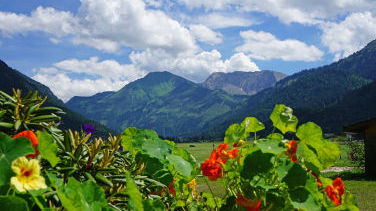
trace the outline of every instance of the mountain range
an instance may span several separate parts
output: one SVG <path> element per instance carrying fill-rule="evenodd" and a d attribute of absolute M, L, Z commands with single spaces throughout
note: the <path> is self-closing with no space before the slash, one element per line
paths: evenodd
<path fill-rule="evenodd" d="M 219 125 L 211 129 L 209 133 L 213 136 L 221 136 L 223 132 L 231 123 L 240 121 L 247 116 L 254 116 L 263 121 L 268 121 L 269 116 L 275 104 L 285 104 L 295 109 L 295 112 L 301 123 L 308 121 L 314 121 L 323 126 L 324 132 L 333 132 L 337 133 L 341 132 L 344 125 L 363 119 L 374 117 L 374 113 L 370 112 L 373 108 L 368 100 L 376 101 L 373 99 L 368 99 L 365 93 L 359 96 L 358 101 L 350 104 L 358 103 L 364 105 L 363 107 L 352 107 L 352 114 L 336 112 L 336 109 L 346 107 L 351 98 L 355 96 L 354 93 L 362 93 L 362 87 L 369 85 L 369 93 L 373 93 L 375 87 L 370 85 L 376 78 L 376 39 L 361 50 L 349 56 L 329 65 L 302 71 L 287 77 L 279 81 L 273 87 L 263 90 L 249 98 L 245 106 L 218 117 L 217 122 L 222 121 Z M 339 119 L 347 120 L 342 122 Z M 353 113 L 357 113 L 356 117 Z"/>
<path fill-rule="evenodd" d="M 12 88 L 21 89 L 22 93 L 25 94 L 30 91 L 38 91 L 39 95 L 44 96 L 48 96 L 44 106 L 53 106 L 61 108 L 66 113 L 62 117 L 62 121 L 58 128 L 62 129 L 66 129 L 81 130 L 82 124 L 91 124 L 96 128 L 95 136 L 107 136 L 110 132 L 114 135 L 115 131 L 107 128 L 100 124 L 99 124 L 92 120 L 90 120 L 83 116 L 67 108 L 63 102 L 54 95 L 48 87 L 30 78 L 16 70 L 9 67 L 7 64 L 0 60 L 0 90 L 12 95 Z"/>
<path fill-rule="evenodd" d="M 188 136 L 202 132 L 216 125 L 212 120 L 219 116 L 223 115 L 244 104 L 248 98 L 247 96 L 231 95 L 221 90 L 210 90 L 188 80 L 167 72 L 152 72 L 145 77 L 131 83 L 116 92 L 108 92 L 100 93 L 90 97 L 74 97 L 66 103 L 69 108 L 103 124 L 109 127 L 120 131 L 132 126 L 140 128 L 155 129 L 161 136 Z"/>
<path fill-rule="evenodd" d="M 210 75 L 207 80 L 206 80 L 201 84 L 205 87 L 213 90 L 217 89 L 221 89 L 231 94 L 246 95 L 253 95 L 265 89 L 273 86 L 279 81 L 288 75 L 278 72 L 269 70 L 263 70 L 265 71 L 247 72 L 237 71 L 229 73 L 217 72 Z"/>

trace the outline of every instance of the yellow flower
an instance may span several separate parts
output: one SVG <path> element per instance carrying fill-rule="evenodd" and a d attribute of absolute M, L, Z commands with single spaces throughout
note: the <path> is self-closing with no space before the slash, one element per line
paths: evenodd
<path fill-rule="evenodd" d="M 196 195 L 195 186 L 197 185 L 196 180 L 197 179 L 193 179 L 188 183 L 187 184 L 190 188 L 192 191 L 194 198 Z"/>
<path fill-rule="evenodd" d="M 40 175 L 40 166 L 37 160 L 35 159 L 28 160 L 26 157 L 20 157 L 13 161 L 11 166 L 12 170 L 16 173 L 16 176 L 12 177 L 11 180 L 11 184 L 14 185 L 17 190 L 21 192 L 25 192 L 28 190 L 36 190 L 44 188 L 48 188 L 47 187 L 45 183 L 45 179 L 41 176 Z"/>

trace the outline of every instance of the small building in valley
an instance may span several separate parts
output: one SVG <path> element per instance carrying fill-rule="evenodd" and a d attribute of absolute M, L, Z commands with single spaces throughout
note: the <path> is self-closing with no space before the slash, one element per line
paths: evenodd
<path fill-rule="evenodd" d="M 365 153 L 365 168 L 366 174 L 372 177 L 376 177 L 376 118 L 374 118 L 367 120 L 358 122 L 348 126 L 345 126 L 343 129 L 344 132 L 348 134 L 350 133 L 354 135 L 359 137 L 359 136 L 363 137 L 364 141 Z"/>

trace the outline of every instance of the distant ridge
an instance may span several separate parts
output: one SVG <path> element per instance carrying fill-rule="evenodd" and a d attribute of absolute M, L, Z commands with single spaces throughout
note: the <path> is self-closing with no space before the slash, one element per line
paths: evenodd
<path fill-rule="evenodd" d="M 212 90 L 217 89 L 221 89 L 231 94 L 250 95 L 254 95 L 260 91 L 273 86 L 279 81 L 287 76 L 287 75 L 279 72 L 268 70 L 251 72 L 246 72 L 238 71 L 229 73 L 217 72 L 210 75 L 206 81 L 202 83 L 203 86 Z"/>

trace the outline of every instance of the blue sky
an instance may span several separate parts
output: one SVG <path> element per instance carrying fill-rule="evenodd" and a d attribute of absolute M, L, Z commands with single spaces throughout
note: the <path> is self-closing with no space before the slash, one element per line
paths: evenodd
<path fill-rule="evenodd" d="M 372 0 L 262 0 L 177 0 L 173 1 L 161 0 L 14 0 L 0 2 L 0 58 L 10 66 L 46 85 L 60 98 L 65 101 L 74 96 L 88 96 L 100 92 L 119 89 L 125 85 L 154 71 L 168 71 L 196 82 L 203 82 L 212 72 L 253 71 L 274 70 L 289 74 L 327 64 L 349 55 L 365 46 L 369 42 L 376 39 L 376 2 Z"/>

